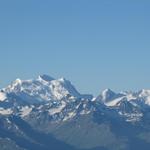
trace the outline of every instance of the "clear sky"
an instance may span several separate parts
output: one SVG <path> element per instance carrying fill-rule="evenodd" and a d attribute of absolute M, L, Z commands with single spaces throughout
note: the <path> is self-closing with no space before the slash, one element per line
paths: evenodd
<path fill-rule="evenodd" d="M 150 88 L 150 0 L 23 0 L 4 0 L 0 2 L 0 87 L 3 87 L 7 85 L 16 78 L 27 79 L 34 78 L 40 74 L 48 74 L 56 78 L 62 77 L 63 76 L 73 82 L 77 89 L 84 93 L 89 93 L 98 94 L 102 89 L 109 88 L 117 91 L 124 90 L 136 90 L 146 88 Z"/>

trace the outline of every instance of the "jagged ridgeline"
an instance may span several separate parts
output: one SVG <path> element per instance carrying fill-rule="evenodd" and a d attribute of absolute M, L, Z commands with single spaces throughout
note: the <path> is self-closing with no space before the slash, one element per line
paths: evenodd
<path fill-rule="evenodd" d="M 150 90 L 142 90 L 138 92 L 124 92 L 116 93 L 109 89 L 104 90 L 99 96 L 95 97 L 89 94 L 82 94 L 76 90 L 72 83 L 64 78 L 55 79 L 47 75 L 40 75 L 37 79 L 29 80 L 23 80 L 17 79 L 8 86 L 0 90 L 0 150 L 75 150 L 142 150 L 150 150 L 150 144 Z"/>

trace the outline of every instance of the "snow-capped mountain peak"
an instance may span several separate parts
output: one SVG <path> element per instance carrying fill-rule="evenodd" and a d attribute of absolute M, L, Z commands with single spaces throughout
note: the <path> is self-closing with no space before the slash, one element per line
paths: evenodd
<path fill-rule="evenodd" d="M 9 86 L 5 88 L 4 91 L 8 93 L 12 91 L 16 92 L 21 90 L 22 80 L 18 78 L 14 81 L 9 85 L 7 85 Z"/>
<path fill-rule="evenodd" d="M 59 78 L 61 79 L 51 81 L 51 85 L 50 87 L 53 92 L 54 90 L 53 94 L 59 99 L 63 99 L 62 98 L 67 96 L 68 98 L 68 96 L 71 97 L 71 96 L 75 97 L 79 97 L 81 96 L 80 94 L 75 88 L 70 81 L 69 81 L 64 78 Z"/>
<path fill-rule="evenodd" d="M 48 75 L 44 74 L 42 76 L 41 74 L 38 78 L 39 81 L 43 81 L 42 80 L 49 82 L 56 79 L 54 79 L 54 78 Z"/>
<path fill-rule="evenodd" d="M 139 97 L 145 97 L 150 96 L 150 90 L 142 89 L 139 93 Z"/>
<path fill-rule="evenodd" d="M 104 89 L 106 90 L 102 91 L 101 95 L 102 97 L 103 102 L 104 101 L 111 100 L 113 96 L 114 97 L 116 94 L 116 93 L 109 89 Z"/>
<path fill-rule="evenodd" d="M 72 97 L 77 98 L 82 97 L 82 96 L 75 88 L 70 81 L 66 80 L 65 78 L 55 79 L 47 75 L 42 75 L 37 78 L 38 79 L 27 80 L 23 80 L 17 79 L 4 89 L 4 92 L 9 94 L 13 93 L 23 98 L 24 99 L 32 99 L 40 101 L 59 100 L 65 99 L 68 98 L 68 99 Z"/>
<path fill-rule="evenodd" d="M 115 105 L 115 103 L 116 105 L 119 100 L 118 98 L 125 96 L 124 95 L 120 93 L 116 93 L 114 92 L 110 89 L 105 89 L 105 90 L 101 92 L 101 94 L 97 97 L 97 101 L 100 101 L 106 105 L 111 106 Z"/>
<path fill-rule="evenodd" d="M 150 107 L 150 90 L 142 90 L 138 92 L 124 92 L 116 93 L 110 89 L 104 89 L 99 96 L 94 99 L 92 95 L 84 94 L 80 94 L 72 84 L 71 82 L 64 78 L 55 79 L 47 75 L 40 75 L 37 79 L 23 80 L 17 79 L 13 82 L 7 87 L 0 92 L 0 107 L 1 111 L 0 114 L 10 114 L 15 113 L 19 114 L 24 117 L 31 114 L 34 109 L 32 108 L 37 108 L 37 113 L 41 113 L 44 111 L 48 111 L 50 115 L 57 115 L 57 114 L 61 115 L 61 119 L 66 120 L 66 118 L 70 118 L 78 114 L 87 114 L 93 111 L 99 111 L 100 107 L 112 110 L 116 111 L 121 117 L 125 117 L 127 121 L 132 120 L 140 120 L 143 115 L 142 113 L 145 108 Z"/>

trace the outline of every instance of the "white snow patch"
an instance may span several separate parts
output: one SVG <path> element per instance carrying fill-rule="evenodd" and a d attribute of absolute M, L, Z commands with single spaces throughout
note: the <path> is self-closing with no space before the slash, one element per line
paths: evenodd
<path fill-rule="evenodd" d="M 62 101 L 62 105 L 59 107 L 53 108 L 49 110 L 49 114 L 52 115 L 57 114 L 55 113 L 59 113 L 65 108 L 66 104 L 66 103 Z"/>
<path fill-rule="evenodd" d="M 140 120 L 143 115 L 142 113 L 125 113 L 119 112 L 119 114 L 126 117 L 127 118 L 126 121 L 129 122 L 133 122 L 140 121 Z"/>
<path fill-rule="evenodd" d="M 80 113 L 81 115 L 85 115 L 90 114 L 91 111 L 89 110 L 82 110 Z"/>
<path fill-rule="evenodd" d="M 106 90 L 102 91 L 102 97 L 104 101 L 107 97 L 107 93 L 109 92 L 109 89 L 104 89 Z"/>
<path fill-rule="evenodd" d="M 79 108 L 81 103 L 79 103 L 76 107 L 77 110 Z"/>
<path fill-rule="evenodd" d="M 115 106 L 124 98 L 122 97 L 115 99 L 109 102 L 105 103 L 105 105 L 110 107 Z"/>
<path fill-rule="evenodd" d="M 143 89 L 139 95 L 139 97 L 144 99 L 145 100 L 145 104 L 150 105 L 150 90 L 147 90 Z"/>
<path fill-rule="evenodd" d="M 141 93 L 139 95 L 139 97 L 146 97 L 150 96 L 150 90 L 146 90 L 145 89 L 141 90 Z"/>
<path fill-rule="evenodd" d="M 57 98 L 59 100 L 68 95 L 69 93 L 64 87 L 60 81 L 62 80 L 54 80 L 50 83 L 53 83 L 50 85 L 50 89 L 52 90 L 49 90 L 53 92 L 52 93 L 53 97 Z"/>
<path fill-rule="evenodd" d="M 145 101 L 145 104 L 150 105 L 150 96 L 148 96 Z"/>
<path fill-rule="evenodd" d="M 21 117 L 25 117 L 25 116 L 29 115 L 32 110 L 32 107 L 24 106 L 26 107 L 22 107 L 21 110 Z"/>
<path fill-rule="evenodd" d="M 67 114 L 67 116 L 62 120 L 65 121 L 66 121 L 74 117 L 76 114 L 75 112 L 71 112 Z"/>
<path fill-rule="evenodd" d="M 136 100 L 138 98 L 132 95 L 133 94 L 129 94 L 126 96 L 128 101 L 132 100 Z"/>
<path fill-rule="evenodd" d="M 13 113 L 13 111 L 9 108 L 10 109 L 5 109 L 1 107 L 0 108 L 0 114 L 3 115 L 9 115 Z"/>
<path fill-rule="evenodd" d="M 1 92 L 0 93 L 0 101 L 4 101 L 7 97 L 5 93 Z"/>
<path fill-rule="evenodd" d="M 91 100 L 92 102 L 96 101 L 97 98 L 95 97 Z"/>
<path fill-rule="evenodd" d="M 7 117 L 6 119 L 9 124 L 11 124 L 11 122 Z"/>

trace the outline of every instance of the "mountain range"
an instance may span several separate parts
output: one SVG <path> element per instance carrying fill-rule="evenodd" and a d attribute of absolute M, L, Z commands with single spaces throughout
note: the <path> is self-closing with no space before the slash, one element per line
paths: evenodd
<path fill-rule="evenodd" d="M 17 79 L 6 87 L 0 90 L 0 150 L 75 150 L 146 150 L 150 150 L 150 90 L 143 89 L 137 92 L 128 91 L 117 93 L 110 89 L 106 89 L 100 93 L 97 97 L 89 94 L 81 94 L 72 84 L 72 83 L 64 78 L 56 79 L 47 75 L 40 75 L 37 79 L 25 80 Z"/>

